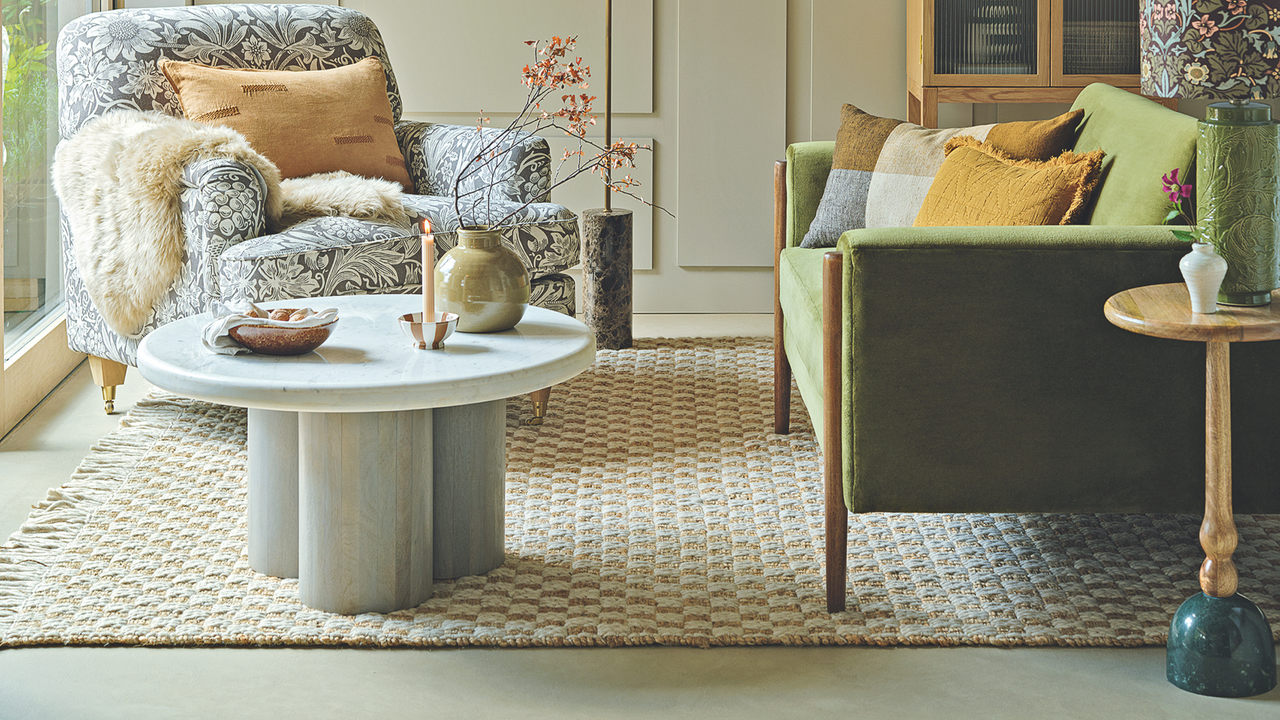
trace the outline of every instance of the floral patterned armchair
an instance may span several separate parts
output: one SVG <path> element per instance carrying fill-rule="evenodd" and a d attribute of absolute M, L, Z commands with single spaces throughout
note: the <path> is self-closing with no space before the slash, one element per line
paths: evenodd
<path fill-rule="evenodd" d="M 181 117 L 179 100 L 158 66 L 160 59 L 187 60 L 223 67 L 310 70 L 333 68 L 376 55 L 384 65 L 397 138 L 419 195 L 402 196 L 412 227 L 341 217 L 311 218 L 275 234 L 265 234 L 264 186 L 257 172 L 233 160 L 196 161 L 185 169 L 181 207 L 187 253 L 183 271 L 136 336 L 124 337 L 108 327 L 89 297 L 77 267 L 71 231 L 65 215 L 61 224 L 62 259 L 66 281 L 69 347 L 87 355 L 111 413 L 115 386 L 123 381 L 125 366 L 134 364 L 139 341 L 147 332 L 176 319 L 207 311 L 215 301 L 263 301 L 331 295 L 421 292 L 420 242 L 411 229 L 425 216 L 435 226 L 438 252 L 443 253 L 457 243 L 453 231 L 460 225 L 449 193 L 461 163 L 474 155 L 492 129 L 404 121 L 396 80 L 378 29 L 366 15 L 337 6 L 241 4 L 112 11 L 86 15 L 68 24 L 58 38 L 59 135 L 70 139 L 88 120 L 115 109 L 155 110 Z M 504 230 L 503 241 L 523 259 L 531 274 L 531 304 L 570 314 L 574 313 L 574 281 L 562 272 L 580 261 L 577 218 L 564 207 L 547 202 L 552 162 L 546 141 L 531 136 L 508 152 L 507 162 L 514 179 L 496 189 L 494 205 L 538 200 L 521 212 L 521 224 Z"/>

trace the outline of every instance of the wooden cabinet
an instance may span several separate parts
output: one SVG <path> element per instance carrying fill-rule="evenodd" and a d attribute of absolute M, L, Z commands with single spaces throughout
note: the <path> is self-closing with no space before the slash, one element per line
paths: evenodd
<path fill-rule="evenodd" d="M 1084 86 L 1101 81 L 1137 93 L 1138 87 L 1140 0 L 909 0 L 907 24 L 907 65 L 910 120 L 931 128 L 936 126 L 938 103 L 1070 102 Z M 1176 100 L 1161 100 L 1163 104 L 1176 108 Z"/>

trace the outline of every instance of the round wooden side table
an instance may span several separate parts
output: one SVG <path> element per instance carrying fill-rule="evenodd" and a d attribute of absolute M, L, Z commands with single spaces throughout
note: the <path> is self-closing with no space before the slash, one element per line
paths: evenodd
<path fill-rule="evenodd" d="M 1231 559 L 1238 540 L 1232 513 L 1229 343 L 1280 340 L 1280 302 L 1258 307 L 1219 307 L 1215 314 L 1192 313 L 1186 285 L 1178 283 L 1140 287 L 1119 293 L 1106 300 L 1104 311 L 1108 320 L 1122 329 L 1155 337 L 1206 343 L 1206 508 L 1199 536 L 1206 555 L 1199 574 L 1202 593 L 1185 600 L 1173 618 L 1167 645 L 1167 679 L 1178 687 L 1199 694 L 1240 698 L 1265 693 L 1276 686 L 1276 653 L 1270 626 L 1255 604 L 1237 593 L 1237 571 Z"/>

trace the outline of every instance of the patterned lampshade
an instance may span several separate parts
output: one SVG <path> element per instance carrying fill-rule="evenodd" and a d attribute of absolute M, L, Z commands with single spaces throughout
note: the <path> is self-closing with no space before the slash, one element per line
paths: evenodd
<path fill-rule="evenodd" d="M 1258 100 L 1280 96 L 1280 0 L 1142 0 L 1140 20 L 1140 81 L 1142 94 L 1155 97 L 1212 99 L 1217 100 L 1244 99 Z"/>

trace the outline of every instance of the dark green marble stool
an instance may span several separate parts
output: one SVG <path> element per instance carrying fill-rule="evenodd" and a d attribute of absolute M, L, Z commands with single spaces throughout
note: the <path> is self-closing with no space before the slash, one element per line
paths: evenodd
<path fill-rule="evenodd" d="M 1264 694 L 1276 686 L 1276 655 L 1272 631 L 1261 611 L 1248 599 L 1236 593 L 1238 576 L 1232 558 L 1238 539 L 1232 514 L 1229 343 L 1280 339 L 1280 303 L 1254 307 L 1219 307 L 1217 312 L 1206 314 L 1192 313 L 1187 288 L 1182 283 L 1135 288 L 1113 296 L 1105 303 L 1104 314 L 1114 325 L 1139 334 L 1206 343 L 1206 509 L 1199 536 L 1206 555 L 1199 574 L 1202 593 L 1184 601 L 1172 620 L 1167 645 L 1167 679 L 1178 687 L 1199 694 L 1226 697 L 1240 697 Z"/>

